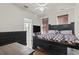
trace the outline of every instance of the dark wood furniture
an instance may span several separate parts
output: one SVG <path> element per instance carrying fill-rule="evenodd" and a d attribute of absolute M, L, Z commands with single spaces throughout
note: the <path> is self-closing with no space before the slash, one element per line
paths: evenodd
<path fill-rule="evenodd" d="M 38 46 L 42 48 L 47 51 L 49 55 L 66 55 L 67 53 L 67 47 L 76 48 L 74 49 L 79 49 L 79 45 L 77 45 L 65 44 L 61 42 L 60 43 L 58 42 L 53 42 L 40 39 L 36 36 L 34 36 L 33 39 L 33 49 L 36 49 Z M 72 32 L 75 36 L 74 31 L 74 23 L 70 23 L 72 24 L 68 24 L 58 25 L 49 25 L 49 30 L 60 30 L 58 31 L 65 30 L 72 30 Z"/>
<path fill-rule="evenodd" d="M 66 55 L 67 53 L 67 47 L 62 45 L 63 44 L 60 44 L 53 42 L 48 41 L 40 39 L 37 37 L 33 37 L 33 49 L 37 49 L 37 47 L 43 48 L 48 54 L 49 55 Z"/>
<path fill-rule="evenodd" d="M 74 29 L 74 22 L 70 23 L 72 24 L 68 24 L 56 25 L 50 25 L 49 23 L 49 30 L 56 30 L 60 31 L 65 30 L 72 30 L 72 34 L 74 34 L 75 36 Z"/>
<path fill-rule="evenodd" d="M 0 46 L 6 45 L 12 43 L 17 42 L 21 44 L 26 45 L 26 31 L 13 31 L 11 32 L 0 32 Z"/>
<path fill-rule="evenodd" d="M 37 25 L 33 25 L 33 33 L 36 33 L 41 31 L 41 27 Z"/>

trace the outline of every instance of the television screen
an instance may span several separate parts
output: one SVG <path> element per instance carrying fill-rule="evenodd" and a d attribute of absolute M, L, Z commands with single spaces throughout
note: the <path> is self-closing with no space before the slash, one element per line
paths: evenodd
<path fill-rule="evenodd" d="M 33 33 L 38 32 L 40 32 L 40 26 L 38 26 L 34 25 L 33 28 Z"/>

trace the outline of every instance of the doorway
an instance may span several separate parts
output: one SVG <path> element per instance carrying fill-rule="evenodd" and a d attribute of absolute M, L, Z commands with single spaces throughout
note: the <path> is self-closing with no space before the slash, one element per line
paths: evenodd
<path fill-rule="evenodd" d="M 24 18 L 24 31 L 26 31 L 27 36 L 26 34 L 27 39 L 26 37 L 27 45 L 27 47 L 32 48 L 32 42 L 33 42 L 32 38 L 33 40 L 32 35 L 32 20 L 27 18 Z"/>

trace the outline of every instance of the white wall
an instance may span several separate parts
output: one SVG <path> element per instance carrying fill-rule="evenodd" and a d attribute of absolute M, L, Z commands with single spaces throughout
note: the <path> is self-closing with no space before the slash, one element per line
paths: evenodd
<path fill-rule="evenodd" d="M 68 23 L 74 22 L 74 16 L 75 18 L 74 13 L 74 8 L 69 8 L 71 9 L 67 9 L 63 11 L 58 10 L 54 10 L 50 13 L 48 13 L 46 17 L 50 18 L 49 19 L 49 24 L 53 24 L 51 25 L 57 24 L 57 20 L 58 20 L 57 16 L 68 14 L 69 14 L 69 18 L 67 19 L 69 19 Z"/>
<path fill-rule="evenodd" d="M 0 4 L 0 32 L 9 31 L 23 31 L 24 29 L 24 18 L 29 18 L 33 20 L 33 24 L 41 25 L 40 24 L 39 20 L 40 21 L 38 18 L 38 17 L 31 13 L 27 11 L 25 11 L 19 8 L 14 5 L 10 4 Z"/>
<path fill-rule="evenodd" d="M 79 38 L 79 27 L 78 29 L 79 23 L 79 4 L 76 4 L 75 11 L 75 32 L 77 37 Z"/>
<path fill-rule="evenodd" d="M 40 25 L 41 22 L 40 21 L 39 18 L 36 15 L 26 10 L 24 10 L 13 4 L 0 4 L 0 32 L 7 32 L 7 31 L 24 31 L 24 19 L 27 18 L 32 20 L 32 23 L 33 25 Z M 30 43 L 28 44 L 29 45 L 29 47 L 32 47 L 32 41 L 33 41 L 32 39 L 33 39 L 31 34 L 31 36 L 29 36 L 31 38 L 31 40 L 27 40 L 27 43 Z M 32 31 L 29 31 L 32 32 Z M 30 45 L 29 44 L 30 44 Z"/>
<path fill-rule="evenodd" d="M 78 39 L 79 39 L 79 4 L 76 4 L 75 9 L 75 15 L 74 13 L 75 17 L 75 33 Z M 73 49 L 72 54 L 75 55 L 79 55 L 79 50 L 75 49 Z"/>
<path fill-rule="evenodd" d="M 49 22 L 48 20 L 49 24 L 55 25 L 57 23 L 56 20 L 56 11 L 54 10 L 50 12 L 45 15 L 46 16 L 42 18 L 48 18 Z"/>

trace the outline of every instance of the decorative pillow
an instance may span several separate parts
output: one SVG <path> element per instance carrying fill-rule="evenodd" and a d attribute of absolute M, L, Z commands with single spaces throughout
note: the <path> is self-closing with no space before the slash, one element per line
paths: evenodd
<path fill-rule="evenodd" d="M 41 39 L 48 40 L 53 39 L 56 35 L 57 34 L 50 33 L 46 34 L 42 34 L 37 36 Z"/>
<path fill-rule="evenodd" d="M 69 34 L 64 34 L 65 41 L 70 41 L 74 43 L 76 39 L 77 41 L 78 39 L 75 35 Z"/>
<path fill-rule="evenodd" d="M 59 32 L 62 34 L 72 34 L 72 30 L 63 30 Z"/>
<path fill-rule="evenodd" d="M 33 36 L 35 36 L 35 33 L 33 33 Z"/>
<path fill-rule="evenodd" d="M 42 39 L 43 38 L 42 33 L 41 35 L 37 35 L 38 37 L 38 38 Z"/>
<path fill-rule="evenodd" d="M 36 35 L 41 35 L 41 32 L 37 32 Z"/>
<path fill-rule="evenodd" d="M 57 30 L 49 30 L 48 33 L 51 33 L 56 34 L 60 32 Z"/>

